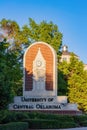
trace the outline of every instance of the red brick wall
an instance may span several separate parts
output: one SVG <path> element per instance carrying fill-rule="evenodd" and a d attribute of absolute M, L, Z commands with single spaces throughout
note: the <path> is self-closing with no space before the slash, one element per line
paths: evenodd
<path fill-rule="evenodd" d="M 25 91 L 29 91 L 33 89 L 32 83 L 33 84 L 32 78 L 33 72 L 33 59 L 34 61 L 36 54 L 37 56 L 37 54 L 39 47 L 43 56 L 46 61 L 46 90 L 53 90 L 53 61 L 54 63 L 53 58 L 53 53 L 49 46 L 45 45 L 47 44 L 40 43 L 38 43 L 34 45 L 30 45 L 32 46 L 30 47 L 29 48 L 26 52 L 24 56 L 25 58 L 25 62 L 24 60 L 25 64 L 24 66 L 25 66 L 24 70 L 25 68 Z"/>

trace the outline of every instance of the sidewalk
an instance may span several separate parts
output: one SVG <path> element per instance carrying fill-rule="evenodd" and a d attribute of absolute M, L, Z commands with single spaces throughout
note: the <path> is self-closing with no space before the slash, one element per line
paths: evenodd
<path fill-rule="evenodd" d="M 87 130 L 87 127 L 82 127 L 80 128 L 74 128 L 62 129 L 55 129 L 58 130 Z"/>
<path fill-rule="evenodd" d="M 31 130 L 87 130 L 87 127 L 82 127 L 80 128 L 74 128 L 62 129 L 28 129 Z"/>

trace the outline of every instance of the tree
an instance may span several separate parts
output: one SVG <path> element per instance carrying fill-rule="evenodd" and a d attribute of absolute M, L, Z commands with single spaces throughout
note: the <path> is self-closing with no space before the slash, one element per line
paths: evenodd
<path fill-rule="evenodd" d="M 68 79 L 68 84 L 69 86 L 68 91 L 69 89 L 68 97 L 70 102 L 73 103 L 77 103 L 79 108 L 84 111 L 87 111 L 87 104 L 86 100 L 87 90 L 87 73 L 84 69 L 84 67 L 83 63 L 76 58 L 72 56 L 69 66 L 69 71 L 70 71 Z"/>
<path fill-rule="evenodd" d="M 61 94 L 59 95 L 67 95 L 68 93 L 68 79 L 69 69 L 68 71 L 69 64 L 65 61 L 61 62 L 59 62 L 58 67 L 58 88 L 59 94 L 57 95 Z"/>
<path fill-rule="evenodd" d="M 64 75 L 63 71 L 58 70 L 58 95 L 63 95 L 61 96 L 66 95 L 67 95 L 68 88 L 67 90 L 68 87 L 68 84 L 66 79 L 66 75 Z"/>
<path fill-rule="evenodd" d="M 1 42 L 0 43 L 0 109 L 5 109 L 7 107 L 8 103 L 12 101 L 12 97 L 15 95 L 19 95 L 22 94 L 21 88 L 22 84 L 22 71 L 20 67 L 20 61 L 19 63 L 17 56 L 18 58 L 18 52 L 16 51 L 7 51 L 8 47 L 9 47 L 9 43 L 8 43 L 5 41 Z"/>
<path fill-rule="evenodd" d="M 27 36 L 26 35 L 22 30 L 21 28 L 20 30 L 19 24 L 18 26 L 17 22 L 9 20 L 3 19 L 0 21 L 0 32 L 4 33 L 3 34 L 3 36 L 7 41 L 8 43 L 9 41 L 10 45 L 9 49 L 11 50 L 18 49 L 22 49 L 22 45 L 24 44 L 28 44 L 29 41 Z"/>
<path fill-rule="evenodd" d="M 47 23 L 46 21 L 43 21 L 39 24 L 37 24 L 33 19 L 29 18 L 29 26 L 25 25 L 23 28 L 23 33 L 27 35 L 25 36 L 28 36 L 28 40 L 29 39 L 31 43 L 38 41 L 42 41 L 46 42 L 51 45 L 54 46 L 52 47 L 56 50 L 57 54 L 60 48 L 61 48 L 62 42 L 62 34 L 59 32 L 58 27 L 59 26 L 55 25 L 51 22 Z"/>
<path fill-rule="evenodd" d="M 68 63 L 65 61 L 59 63 L 59 74 L 60 72 L 59 79 L 59 91 L 61 92 L 61 96 L 63 94 L 68 95 L 68 99 L 70 103 L 76 103 L 78 104 L 78 108 L 84 111 L 87 111 L 87 103 L 86 99 L 87 95 L 87 71 L 84 70 L 84 66 L 83 62 L 76 58 L 77 57 L 73 54 L 71 54 L 70 62 Z M 65 94 L 64 92 L 65 90 Z"/>
<path fill-rule="evenodd" d="M 77 103 L 79 108 L 80 109 L 84 111 L 87 111 L 87 100 L 86 102 L 87 95 L 87 84 L 86 80 L 87 76 L 87 72 L 86 74 L 85 72 L 80 76 L 76 74 L 73 74 L 70 78 L 68 82 L 69 84 L 69 93 L 68 98 L 69 96 L 69 101 L 72 103 Z"/>

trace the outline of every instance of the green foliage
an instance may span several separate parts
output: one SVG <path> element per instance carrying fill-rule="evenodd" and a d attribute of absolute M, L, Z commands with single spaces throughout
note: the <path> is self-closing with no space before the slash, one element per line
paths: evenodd
<path fill-rule="evenodd" d="M 63 128 L 69 128 L 78 127 L 87 126 L 87 115 L 73 115 L 75 116 L 69 115 L 64 115 L 50 114 L 39 112 L 20 112 L 10 111 L 4 110 L 6 111 L 0 111 L 0 124 L 8 124 L 6 123 L 16 122 L 16 123 L 21 121 L 22 122 L 28 122 L 29 126 L 29 128 L 34 129 L 41 129 L 39 128 L 46 129 L 52 129 L 56 128 L 54 129 Z M 5 129 L 4 125 L 2 125 L 4 127 Z"/>
<path fill-rule="evenodd" d="M 87 111 L 87 104 L 86 99 L 87 95 L 86 97 L 87 93 L 87 71 L 84 70 L 84 67 L 83 62 L 79 61 L 75 55 L 73 54 L 71 54 L 71 58 L 69 63 L 65 62 L 67 61 L 60 62 L 58 67 L 59 71 L 59 81 L 60 79 L 59 84 L 59 92 L 60 90 L 63 95 L 63 89 L 66 89 L 64 90 L 66 94 L 67 95 L 68 95 L 69 102 L 72 103 L 76 103 L 78 104 L 78 108 L 84 111 Z"/>
<path fill-rule="evenodd" d="M 68 84 L 66 79 L 66 75 L 64 75 L 62 71 L 58 70 L 58 95 L 67 95 L 68 89 L 67 88 Z"/>
<path fill-rule="evenodd" d="M 74 121 L 72 116 L 68 115 L 61 115 L 51 114 L 36 112 L 19 112 L 4 110 L 5 111 L 1 110 L 0 113 L 0 123 L 2 124 L 12 122 L 22 121 L 25 120 L 25 121 L 31 119 L 37 120 L 38 119 L 51 120 L 49 119 L 56 120 L 61 120 L 59 121 L 64 122 L 66 119 L 68 123 L 69 121 L 73 122 Z"/>
<path fill-rule="evenodd" d="M 73 76 L 71 75 L 74 74 L 74 73 L 78 75 L 82 75 L 82 74 L 84 70 L 84 66 L 82 61 L 80 61 L 72 54 L 70 59 L 69 68 L 69 73 L 70 71 L 69 76 Z"/>
<path fill-rule="evenodd" d="M 68 76 L 69 72 L 68 68 L 69 66 L 67 62 L 65 61 L 61 62 L 59 62 L 58 67 L 58 95 L 67 95 L 68 93 Z"/>
<path fill-rule="evenodd" d="M 29 128 L 36 128 L 34 129 L 43 128 L 63 128 L 76 127 L 77 125 L 78 124 L 74 122 L 74 118 L 72 116 L 66 115 L 62 115 L 50 114 L 35 112 L 19 112 L 9 111 L 5 110 L 7 111 L 0 111 L 0 123 L 2 124 L 6 124 L 12 122 L 17 122 L 21 121 L 24 122 L 28 122 L 29 126 Z"/>
<path fill-rule="evenodd" d="M 29 115 L 25 112 L 17 112 L 5 110 L 3 111 L 2 109 L 0 112 L 0 124 L 5 124 L 11 122 L 15 122 L 22 121 L 26 119 L 30 119 Z"/>
<path fill-rule="evenodd" d="M 82 127 L 87 127 L 87 119 L 86 121 L 82 121 L 81 124 Z"/>
<path fill-rule="evenodd" d="M 2 125 L 1 123 L 0 127 L 0 130 L 27 130 L 28 128 L 28 123 L 26 122 L 14 122 L 6 124 Z"/>
<path fill-rule="evenodd" d="M 22 82 L 21 77 L 22 79 L 22 72 L 21 67 L 20 69 L 21 64 L 18 60 L 18 52 L 16 51 L 10 51 L 8 50 L 9 46 L 9 45 L 10 44 L 5 41 L 1 42 L 0 43 L 0 51 L 1 49 L 0 54 L 0 109 L 5 109 L 10 101 L 11 101 L 13 96 L 18 93 L 20 94 L 20 93 Z"/>
<path fill-rule="evenodd" d="M 27 35 L 25 36 L 29 36 L 27 37 L 29 38 L 31 43 L 35 42 L 36 41 L 43 41 L 53 46 L 54 49 L 58 52 L 62 44 L 62 35 L 59 31 L 57 25 L 55 25 L 51 22 L 47 23 L 46 21 L 43 21 L 39 24 L 36 23 L 33 19 L 29 18 L 29 26 L 25 25 L 23 28 L 23 33 Z"/>
<path fill-rule="evenodd" d="M 79 124 L 77 125 L 84 127 L 82 126 L 87 126 L 87 115 L 81 115 L 79 116 L 73 116 L 75 122 Z"/>
<path fill-rule="evenodd" d="M 12 49 L 17 49 L 23 47 L 20 45 L 28 43 L 28 37 L 27 39 L 26 34 L 22 33 L 24 32 L 22 31 L 17 23 L 17 22 L 11 20 L 3 19 L 0 21 L 0 28 L 4 31 L 5 35 L 3 37 L 7 39 L 9 41 L 12 43 L 9 44 L 13 45 L 9 47 Z M 13 40 L 13 42 L 10 41 L 11 40 Z"/>
<path fill-rule="evenodd" d="M 65 128 L 70 128 L 77 127 L 77 124 L 74 122 L 69 121 L 69 122 L 66 121 L 62 122 L 59 120 L 55 120 L 49 119 L 51 120 L 44 119 L 46 120 L 40 119 L 37 119 L 33 120 L 25 120 L 28 122 L 30 130 L 31 129 L 52 129 Z"/>
<path fill-rule="evenodd" d="M 59 121 L 64 122 L 65 120 L 69 121 L 73 121 L 73 120 L 72 116 L 68 115 L 64 115 L 50 114 L 37 112 L 30 112 L 32 113 L 27 113 L 30 119 L 46 119 L 51 120 L 49 119 L 56 120 L 61 120 Z"/>
<path fill-rule="evenodd" d="M 81 76 L 74 74 L 70 77 L 70 78 L 68 82 L 70 86 L 69 89 L 69 96 L 70 102 L 74 102 L 78 103 L 80 109 L 85 110 L 86 112 L 87 108 L 86 98 L 87 88 L 87 84 L 85 78 L 84 80 L 84 75 L 86 79 L 87 78 L 86 74 L 82 74 L 82 76 Z"/>
<path fill-rule="evenodd" d="M 76 122 L 80 124 L 82 122 L 87 120 L 87 115 L 80 115 L 78 116 L 73 116 L 73 118 L 75 121 Z"/>
<path fill-rule="evenodd" d="M 71 61 L 69 65 L 69 71 L 70 71 L 68 80 L 69 88 L 68 87 L 69 91 L 69 95 L 68 93 L 69 101 L 72 103 L 77 103 L 79 108 L 80 109 L 84 111 L 87 111 L 87 104 L 86 100 L 87 90 L 87 72 L 84 70 L 83 63 L 77 59 L 73 57 L 72 56 Z"/>

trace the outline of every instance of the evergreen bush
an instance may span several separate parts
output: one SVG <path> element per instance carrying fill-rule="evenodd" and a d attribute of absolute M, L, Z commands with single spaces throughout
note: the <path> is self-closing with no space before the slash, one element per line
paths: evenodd
<path fill-rule="evenodd" d="M 0 126 L 0 130 L 28 130 L 28 123 L 26 122 L 14 122 L 6 124 L 1 124 Z"/>

